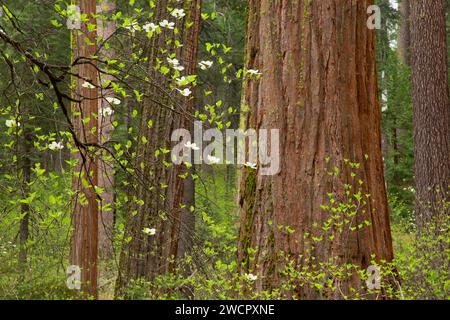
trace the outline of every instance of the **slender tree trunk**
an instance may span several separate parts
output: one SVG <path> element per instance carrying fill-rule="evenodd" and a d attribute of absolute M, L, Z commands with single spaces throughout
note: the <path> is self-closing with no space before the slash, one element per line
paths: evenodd
<path fill-rule="evenodd" d="M 241 272 L 250 272 L 259 276 L 254 285 L 258 291 L 279 288 L 283 280 L 283 259 L 287 256 L 294 260 L 296 268 L 309 267 L 336 257 L 339 263 L 352 263 L 366 269 L 371 263 L 371 255 L 390 261 L 393 257 L 392 244 L 381 153 L 380 108 L 378 101 L 376 70 L 375 33 L 366 27 L 366 9 L 374 2 L 367 0 L 350 1 L 332 0 L 313 1 L 263 0 L 250 0 L 246 57 L 246 68 L 259 70 L 263 73 L 261 80 L 247 79 L 244 86 L 243 110 L 248 109 L 244 121 L 246 128 L 265 129 L 280 129 L 280 146 L 281 172 L 274 176 L 262 176 L 259 170 L 244 169 L 240 181 L 241 226 L 238 255 Z M 320 237 L 322 226 L 328 221 L 330 213 L 320 206 L 331 205 L 327 193 L 338 199 L 345 199 L 344 183 L 351 186 L 351 195 L 362 187 L 362 195 L 369 194 L 364 207 L 359 210 L 352 224 L 357 225 L 369 220 L 370 226 L 344 234 L 332 230 L 333 241 L 327 235 L 319 242 L 311 241 L 311 236 Z M 312 288 L 302 288 L 288 294 L 306 298 L 324 298 L 324 293 Z M 350 281 L 336 284 L 341 292 L 348 295 L 350 287 L 359 288 L 363 285 L 355 275 Z M 353 178 L 347 159 L 360 164 L 356 173 L 363 184 L 359 186 L 358 178 Z M 341 298 L 340 294 L 332 292 L 328 298 Z M 252 254 L 250 248 L 256 249 L 256 254 Z M 286 226 L 290 227 L 291 232 L 286 232 Z"/>
<path fill-rule="evenodd" d="M 78 160 L 73 183 L 73 188 L 76 193 L 73 200 L 73 209 L 72 222 L 73 228 L 71 252 L 71 264 L 81 268 L 82 295 L 97 298 L 98 258 L 98 199 L 94 187 L 98 185 L 98 168 L 97 159 L 93 149 L 80 147 L 78 152 L 74 157 Z M 74 98 L 82 101 L 73 105 L 74 125 L 79 140 L 83 143 L 98 144 L 97 120 L 94 114 L 98 114 L 98 75 L 95 66 L 96 62 L 90 58 L 96 54 L 96 30 L 88 31 L 87 23 L 82 23 L 81 30 L 74 30 L 73 38 L 74 42 L 74 61 L 77 62 L 76 68 L 77 74 Z M 96 20 L 93 16 L 96 12 L 96 0 L 78 0 L 74 3 L 79 6 L 82 14 L 86 14 L 90 23 L 96 25 Z M 97 87 L 92 89 L 83 86 L 85 80 L 90 82 Z M 90 44 L 85 40 L 89 40 Z"/>
<path fill-rule="evenodd" d="M 193 176 L 196 171 L 194 163 L 192 166 L 188 170 L 189 174 L 184 181 L 183 192 L 184 192 L 183 199 L 183 203 L 184 207 L 181 211 L 181 219 L 182 225 L 180 225 L 180 240 L 178 244 L 177 257 L 179 259 L 181 259 L 192 252 L 193 244 L 194 246 L 195 222 L 195 213 L 190 210 L 193 206 L 195 209 L 195 182 Z M 186 276 L 190 271 L 188 267 L 185 271 Z M 192 100 L 187 103 L 194 103 L 194 100 Z M 194 110 L 190 108 L 194 106 L 189 106 L 189 110 Z M 191 132 L 193 132 L 193 126 L 191 126 Z M 191 152 L 192 156 L 191 158 L 193 159 L 193 152 Z M 195 69 L 193 72 L 190 73 L 195 73 Z"/>
<path fill-rule="evenodd" d="M 387 66 L 391 50 L 390 47 L 389 32 L 388 19 L 382 19 L 382 25 L 381 29 L 377 30 L 376 42 L 377 56 L 377 61 L 382 63 L 378 63 L 378 83 L 379 99 L 382 109 L 390 107 L 389 99 L 388 80 L 388 73 L 385 66 Z M 390 142 L 386 135 L 382 133 L 382 155 L 384 160 L 388 159 L 389 142 Z M 382 8 L 389 8 L 390 4 L 389 0 L 381 0 L 376 3 Z M 386 161 L 383 161 L 383 165 L 385 177 L 387 183 L 387 170 Z"/>
<path fill-rule="evenodd" d="M 400 163 L 400 153 L 399 138 L 397 124 L 397 119 L 396 115 L 393 115 L 392 142 L 392 146 L 394 154 L 393 158 L 394 168 L 395 168 L 393 178 L 394 182 L 398 184 L 401 181 L 398 181 L 399 178 L 397 173 L 398 167 Z"/>
<path fill-rule="evenodd" d="M 409 67 L 411 66 L 411 25 L 410 18 L 411 20 L 410 0 L 402 0 L 400 4 L 401 22 L 400 28 L 398 36 L 398 51 L 401 62 Z M 399 128 L 397 128 L 396 124 L 398 121 L 397 114 L 393 114 L 393 138 L 394 160 L 395 169 L 394 174 L 394 180 L 398 180 L 397 173 L 397 167 L 400 162 L 400 155 L 399 134 Z"/>
<path fill-rule="evenodd" d="M 175 52 L 177 58 L 185 68 L 183 75 L 193 74 L 195 71 L 200 23 L 201 0 L 184 0 L 174 7 L 185 8 L 186 17 L 177 21 L 178 35 L 173 35 L 173 31 L 164 29 L 161 34 L 153 36 L 150 55 L 149 78 L 160 85 L 149 87 L 144 101 L 139 142 L 145 138 L 149 143 L 139 145 L 137 150 L 136 167 L 142 169 L 135 180 L 129 209 L 126 224 L 125 237 L 120 260 L 120 268 L 116 291 L 117 296 L 122 294 L 122 289 L 133 279 L 150 279 L 158 275 L 174 271 L 179 253 L 179 243 L 185 232 L 192 233 L 194 230 L 187 230 L 189 222 L 183 221 L 181 205 L 183 204 L 185 180 L 179 177 L 185 173 L 185 166 L 165 166 L 164 161 L 171 162 L 170 154 L 155 156 L 155 151 L 162 148 L 171 149 L 171 135 L 174 129 L 191 127 L 193 100 L 185 99 L 176 91 L 168 95 L 170 91 L 168 77 L 155 70 L 156 60 L 166 61 L 167 54 L 161 54 L 160 48 L 167 48 L 167 38 L 176 38 L 183 43 L 183 48 L 170 48 L 169 52 Z M 157 3 L 155 10 L 154 21 L 172 20 L 166 8 L 169 2 L 164 0 Z M 144 228 L 156 228 L 156 235 L 148 235 L 143 232 Z M 152 126 L 147 125 L 151 119 Z M 172 107 L 180 112 L 172 111 Z M 141 199 L 144 204 L 138 204 Z"/>
<path fill-rule="evenodd" d="M 193 166 L 188 170 L 189 174 L 184 183 L 184 192 L 183 203 L 184 207 L 181 211 L 181 215 L 180 220 L 181 220 L 179 241 L 178 240 L 177 259 L 180 260 L 193 253 L 192 252 L 195 240 L 195 225 L 196 221 L 195 217 L 195 213 L 191 211 L 191 207 L 195 207 L 195 182 L 192 176 L 195 172 L 195 167 Z M 185 277 L 189 276 L 191 273 L 191 269 L 189 265 L 185 265 L 181 271 Z M 191 294 L 192 290 L 186 290 L 187 294 Z"/>
<path fill-rule="evenodd" d="M 398 48 L 402 62 L 410 67 L 411 61 L 411 34 L 410 11 L 410 0 L 402 0 L 400 4 L 401 20 L 401 25 L 399 33 Z"/>
<path fill-rule="evenodd" d="M 187 254 L 191 253 L 194 244 L 195 224 L 195 216 L 190 208 L 195 206 L 195 182 L 192 176 L 195 174 L 196 167 L 192 163 L 192 167 L 188 170 L 189 174 L 184 181 L 183 192 L 183 203 L 184 207 L 181 211 L 181 223 L 179 226 L 179 233 L 180 231 L 178 246 L 177 258 L 182 259 Z M 197 58 L 200 33 L 201 9 L 201 0 L 195 0 L 187 3 L 190 14 L 189 19 L 194 23 L 192 30 L 186 29 L 184 38 L 186 49 L 182 54 L 186 65 L 186 74 L 197 74 Z M 195 99 L 188 99 L 184 102 L 187 113 L 193 115 L 195 107 Z M 183 118 L 182 125 L 193 132 L 194 126 L 190 120 Z M 185 270 L 186 275 L 191 270 Z"/>
<path fill-rule="evenodd" d="M 20 223 L 20 240 L 19 244 L 20 248 L 19 255 L 19 263 L 23 273 L 27 263 L 27 244 L 29 237 L 30 206 L 28 203 L 27 203 L 21 203 L 21 214 L 24 215 Z M 23 151 L 22 157 L 23 161 L 22 167 L 23 173 L 22 196 L 25 199 L 29 197 L 29 185 L 31 181 L 31 161 L 30 157 L 31 153 L 30 147 L 31 135 L 27 124 L 25 124 L 24 132 Z"/>
<path fill-rule="evenodd" d="M 101 208 L 99 216 L 99 255 L 101 259 L 107 259 L 112 257 L 112 242 L 114 235 L 114 169 L 112 160 L 107 152 L 103 151 L 102 156 L 99 160 L 99 174 L 98 181 L 99 187 L 103 189 Z M 111 89 L 101 89 L 101 95 L 103 98 L 98 101 L 99 105 L 99 114 L 98 118 L 99 124 L 99 138 L 101 145 L 109 142 L 114 128 L 112 124 L 114 120 L 113 114 L 103 112 L 109 108 L 113 109 L 113 106 L 105 99 L 108 97 L 113 97 L 115 92 Z M 115 22 L 110 19 L 116 8 L 116 4 L 114 0 L 103 0 L 97 8 L 99 13 L 108 16 L 108 20 L 99 20 L 97 33 L 101 37 L 103 42 L 110 43 L 110 38 L 116 30 Z M 114 56 L 113 50 L 109 47 L 100 49 L 100 55 L 102 60 L 111 60 Z M 106 74 L 101 76 L 100 82 L 104 83 L 110 80 L 114 80 L 112 76 Z"/>
<path fill-rule="evenodd" d="M 448 64 L 446 36 L 446 19 L 445 15 L 446 5 L 444 0 L 425 1 L 421 0 L 411 1 L 412 70 L 414 129 L 414 146 L 416 193 L 416 212 L 418 225 L 422 226 L 441 213 L 449 214 L 448 204 L 443 203 L 449 201 L 450 163 L 449 159 L 450 151 L 450 107 L 448 73 Z"/>

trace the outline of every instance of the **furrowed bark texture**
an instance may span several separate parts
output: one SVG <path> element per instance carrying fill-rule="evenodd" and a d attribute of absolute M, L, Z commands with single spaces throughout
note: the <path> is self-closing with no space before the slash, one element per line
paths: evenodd
<path fill-rule="evenodd" d="M 174 36 L 172 30 L 163 29 L 161 34 L 153 36 L 149 58 L 149 78 L 153 84 L 149 86 L 143 106 L 139 141 L 144 137 L 148 140 L 148 144 L 139 144 L 137 152 L 136 168 L 141 168 L 134 182 L 134 188 L 130 197 L 130 203 L 126 224 L 125 237 L 120 260 L 120 271 L 116 294 L 121 294 L 122 289 L 134 279 L 150 279 L 158 275 L 174 271 L 179 253 L 179 243 L 185 233 L 192 233 L 191 226 L 183 220 L 181 207 L 183 203 L 185 180 L 179 177 L 186 172 L 185 166 L 165 166 L 163 160 L 171 163 L 170 154 L 155 156 L 155 151 L 161 148 L 171 149 L 171 137 L 173 130 L 181 128 L 190 129 L 192 120 L 193 100 L 182 97 L 176 90 L 171 92 L 168 75 L 163 75 L 155 69 L 157 58 L 165 65 L 168 54 L 162 54 L 159 48 L 167 48 L 169 53 L 176 53 L 176 57 L 185 68 L 183 75 L 195 74 L 200 24 L 201 0 L 185 0 L 175 7 L 183 7 L 187 15 L 177 22 L 178 36 Z M 167 1 L 158 1 L 153 21 L 157 22 L 166 19 L 173 21 L 166 7 L 172 5 Z M 166 42 L 168 38 L 177 39 L 184 44 L 182 48 L 168 47 Z M 143 232 L 143 228 L 156 228 L 156 235 L 148 235 Z M 138 200 L 143 200 L 143 204 L 138 204 Z M 147 125 L 151 119 L 152 126 Z M 187 23 L 193 23 L 189 28 Z"/>
<path fill-rule="evenodd" d="M 449 215 L 448 203 L 450 200 L 450 163 L 449 159 L 450 151 L 450 107 L 448 73 L 448 62 L 446 36 L 446 19 L 445 15 L 446 1 L 442 0 L 429 1 L 417 0 L 411 2 L 412 71 L 413 93 L 414 137 L 415 178 L 416 182 L 416 215 L 419 226 L 423 226 L 428 222 L 442 213 Z"/>
<path fill-rule="evenodd" d="M 240 179 L 241 226 L 238 256 L 242 272 L 251 272 L 259 276 L 255 284 L 258 291 L 278 288 L 283 278 L 280 273 L 283 263 L 283 254 L 293 259 L 299 267 L 309 264 L 308 258 L 315 257 L 317 261 L 327 261 L 334 256 L 344 263 L 352 263 L 365 268 L 371 264 L 371 255 L 390 261 L 393 257 L 392 244 L 381 153 L 380 110 L 377 95 L 375 33 L 366 26 L 367 17 L 366 10 L 373 1 L 324 0 L 320 1 L 250 0 L 249 7 L 246 68 L 259 70 L 263 73 L 261 80 L 249 79 L 244 84 L 243 109 L 246 113 L 243 124 L 246 128 L 263 129 L 280 129 L 280 146 L 281 172 L 274 176 L 262 176 L 259 171 L 244 170 Z M 322 210 L 321 205 L 329 204 L 327 193 L 331 193 L 337 198 L 344 198 L 343 184 L 350 184 L 356 192 L 358 178 L 363 180 L 363 194 L 370 194 L 366 205 L 358 213 L 353 223 L 357 225 L 367 219 L 372 225 L 343 236 L 337 232 L 332 242 L 328 237 L 313 245 L 306 234 L 319 235 L 315 223 L 320 227 L 329 219 L 329 212 Z M 310 298 L 324 297 L 314 290 L 305 288 L 295 293 L 297 297 Z M 350 282 L 337 284 L 345 294 L 351 286 L 358 288 L 362 285 L 356 276 Z M 345 165 L 346 159 L 360 163 L 360 169 L 351 170 Z M 338 175 L 328 173 L 335 165 L 341 171 Z M 284 226 L 290 226 L 295 233 L 284 232 Z M 256 254 L 249 254 L 249 248 L 257 248 Z M 351 176 L 352 171 L 359 175 L 356 179 Z"/>
<path fill-rule="evenodd" d="M 75 169 L 75 175 L 73 183 L 73 189 L 76 193 L 73 202 L 72 225 L 73 229 L 70 259 L 72 265 L 80 266 L 81 270 L 82 291 L 85 297 L 90 296 L 97 298 L 98 258 L 98 199 L 94 187 L 98 182 L 98 166 L 96 156 L 90 151 L 80 148 L 80 152 L 73 156 L 79 161 Z M 81 143 L 98 143 L 98 132 L 93 130 L 98 125 L 93 113 L 98 114 L 98 90 L 83 87 L 83 83 L 87 80 L 96 86 L 98 85 L 98 73 L 94 66 L 96 62 L 90 58 L 96 54 L 96 31 L 88 31 L 86 23 L 82 23 L 81 30 L 74 30 L 73 38 L 74 44 L 74 61 L 78 61 L 76 68 L 77 75 L 74 98 L 82 101 L 73 105 L 75 131 Z M 95 19 L 91 16 L 96 14 L 96 1 L 83 1 L 79 0 L 74 3 L 79 6 L 82 13 L 86 13 L 91 24 L 96 24 Z M 83 119 L 91 118 L 89 122 L 83 124 Z M 86 43 L 85 39 L 89 39 L 91 44 Z"/>

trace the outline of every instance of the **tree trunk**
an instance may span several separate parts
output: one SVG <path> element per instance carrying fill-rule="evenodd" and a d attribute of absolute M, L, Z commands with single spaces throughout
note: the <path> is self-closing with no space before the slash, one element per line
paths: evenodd
<path fill-rule="evenodd" d="M 317 263 L 328 261 L 332 257 L 337 257 L 339 263 L 352 263 L 365 269 L 371 264 L 371 255 L 390 261 L 393 257 L 392 244 L 382 161 L 380 123 L 381 114 L 377 96 L 375 33 L 366 27 L 366 9 L 374 2 L 367 0 L 350 1 L 332 0 L 313 1 L 263 0 L 250 0 L 246 57 L 246 69 L 259 69 L 263 74 L 261 80 L 247 79 L 244 86 L 243 110 L 248 109 L 244 121 L 246 128 L 265 129 L 280 129 L 280 173 L 273 176 L 262 176 L 259 170 L 244 169 L 240 181 L 240 198 L 241 224 L 238 257 L 242 272 L 250 272 L 259 276 L 255 283 L 257 291 L 277 289 L 283 281 L 283 257 L 287 256 L 295 261 L 298 268 L 312 264 L 309 259 L 315 258 Z M 370 194 L 365 205 L 357 214 L 352 224 L 357 226 L 367 219 L 371 226 L 348 233 L 346 241 L 341 233 L 333 231 L 334 241 L 327 236 L 317 243 L 311 240 L 311 236 L 319 236 L 321 226 L 328 221 L 330 213 L 322 209 L 321 205 L 331 205 L 326 193 L 332 194 L 335 199 L 346 199 L 344 184 L 351 185 L 351 195 L 361 189 L 363 195 Z M 301 298 L 315 298 L 324 297 L 320 290 L 305 288 L 287 294 Z M 349 294 L 350 287 L 361 288 L 360 280 L 355 276 L 345 283 L 335 283 L 344 294 Z M 347 159 L 360 164 L 358 169 L 350 168 Z M 334 292 L 327 297 L 338 298 L 343 296 Z M 250 254 L 250 248 L 257 249 L 255 256 Z M 356 172 L 359 178 L 352 177 L 352 172 Z M 286 232 L 286 225 L 294 232 Z M 358 179 L 364 183 L 360 187 Z"/>
<path fill-rule="evenodd" d="M 112 257 L 112 242 L 114 235 L 114 169 L 112 160 L 107 152 L 103 150 L 102 156 L 99 160 L 99 174 L 98 181 L 99 187 L 103 189 L 101 208 L 99 216 L 99 255 L 101 259 L 107 259 Z M 98 100 L 99 106 L 98 120 L 99 124 L 99 138 L 101 145 L 109 142 L 114 128 L 112 124 L 114 120 L 113 114 L 105 114 L 101 111 L 113 107 L 106 99 L 108 97 L 114 97 L 114 92 L 111 88 L 101 90 L 102 99 Z M 111 15 L 116 11 L 116 4 L 114 0 L 103 0 L 97 9 L 98 12 L 108 17 L 108 20 L 98 20 L 98 34 L 104 42 L 110 43 L 110 38 L 116 30 L 115 22 L 111 20 Z M 111 48 L 102 48 L 100 51 L 101 60 L 109 60 L 113 59 L 114 55 Z M 113 80 L 113 77 L 107 74 L 103 74 L 99 82 L 103 83 L 109 80 Z"/>
<path fill-rule="evenodd" d="M 145 137 L 148 142 L 138 144 L 135 167 L 140 169 L 134 182 L 134 189 L 129 197 L 133 199 L 130 203 L 126 224 L 125 237 L 120 260 L 120 270 L 115 294 L 122 295 L 122 289 L 133 279 L 149 279 L 174 270 L 178 256 L 179 242 L 185 232 L 194 232 L 187 229 L 189 223 L 183 220 L 181 205 L 183 204 L 185 180 L 179 177 L 186 171 L 185 165 L 165 167 L 163 160 L 171 163 L 170 154 L 155 156 L 155 151 L 161 148 L 171 149 L 171 136 L 174 129 L 191 127 L 193 100 L 185 99 L 175 90 L 170 94 L 169 77 L 155 70 L 156 60 L 166 62 L 167 54 L 161 54 L 160 48 L 167 48 L 166 38 L 177 38 L 184 44 L 182 48 L 168 48 L 170 53 L 174 52 L 184 67 L 183 75 L 195 74 L 200 24 L 201 0 L 185 0 L 180 3 L 187 13 L 184 18 L 177 21 L 178 35 L 174 35 L 172 30 L 163 29 L 161 34 L 153 36 L 150 55 L 149 78 L 160 87 L 150 86 L 144 99 L 139 142 Z M 155 10 L 154 21 L 170 20 L 174 21 L 167 10 L 168 1 L 158 1 Z M 156 228 L 156 235 L 148 235 L 143 232 L 144 228 Z M 143 200 L 143 204 L 139 204 L 138 200 Z M 153 126 L 148 125 L 150 119 Z M 193 25 L 187 26 L 191 21 Z"/>
<path fill-rule="evenodd" d="M 376 41 L 377 57 L 377 61 L 382 63 L 378 63 L 378 88 L 379 100 L 382 108 L 389 108 L 388 79 L 386 67 L 388 63 L 390 52 L 391 52 L 390 47 L 388 19 L 382 19 L 382 29 L 377 30 Z M 382 146 L 383 166 L 385 177 L 386 182 L 387 180 L 387 171 L 386 160 L 388 159 L 389 141 L 387 136 L 382 133 Z M 377 3 L 383 11 L 383 8 L 390 8 L 390 4 L 389 0 L 378 0 Z"/>
<path fill-rule="evenodd" d="M 29 185 L 31 181 L 31 162 L 30 155 L 31 157 L 30 142 L 32 141 L 32 137 L 29 129 L 27 124 L 25 122 L 22 160 L 23 162 L 22 166 L 23 174 L 22 195 L 23 199 L 28 199 L 30 191 L 29 189 Z M 20 241 L 19 245 L 20 249 L 19 254 L 19 262 L 22 273 L 22 277 L 27 263 L 27 244 L 29 236 L 30 207 L 29 203 L 21 203 L 21 214 L 24 215 L 20 223 Z"/>
<path fill-rule="evenodd" d="M 394 171 L 393 178 L 393 182 L 396 184 L 401 184 L 401 181 L 399 181 L 398 171 L 400 162 L 400 154 L 399 137 L 397 125 L 397 116 L 393 114 L 392 125 L 392 147 L 394 155 L 393 156 Z"/>
<path fill-rule="evenodd" d="M 449 199 L 450 163 L 449 159 L 450 149 L 450 107 L 448 75 L 448 63 L 446 37 L 446 21 L 445 12 L 446 8 L 444 0 L 427 1 L 417 0 L 411 2 L 411 22 L 413 99 L 415 159 L 416 199 L 416 215 L 418 224 L 423 227 L 428 222 L 441 213 L 450 214 L 443 203 Z"/>
<path fill-rule="evenodd" d="M 81 268 L 81 281 L 83 296 L 97 298 L 98 225 L 98 199 L 94 187 L 98 185 L 98 165 L 94 150 L 80 146 L 79 151 L 74 157 L 78 160 L 73 183 L 73 189 L 76 193 L 73 200 L 73 207 L 72 222 L 73 228 L 70 263 Z M 74 30 L 73 38 L 74 44 L 74 61 L 77 62 L 76 67 L 78 77 L 74 79 L 76 83 L 74 98 L 82 101 L 73 105 L 73 111 L 75 131 L 81 143 L 96 144 L 98 140 L 97 121 L 94 114 L 98 114 L 98 88 L 91 89 L 83 86 L 85 81 L 91 82 L 94 86 L 98 86 L 98 74 L 96 68 L 92 65 L 97 63 L 90 58 L 96 54 L 96 31 L 88 31 L 87 23 L 81 23 L 81 30 Z M 93 16 L 96 12 L 96 0 L 78 0 L 74 3 L 79 6 L 82 14 L 86 14 L 90 23 L 96 25 L 96 20 Z M 86 37 L 91 44 L 86 43 Z M 89 121 L 82 121 L 89 118 Z"/>
<path fill-rule="evenodd" d="M 188 170 L 189 174 L 184 181 L 183 191 L 184 193 L 183 198 L 183 202 L 184 207 L 181 211 L 181 218 L 182 224 L 180 227 L 180 240 L 178 244 L 177 257 L 179 259 L 181 259 L 192 252 L 193 244 L 194 246 L 195 222 L 195 213 L 191 211 L 191 207 L 195 207 L 195 182 L 193 176 L 196 172 L 194 163 Z M 189 267 L 184 271 L 186 275 L 190 272 Z M 193 152 L 191 152 L 192 160 L 193 158 Z M 192 130 L 193 133 L 193 126 L 191 126 Z M 192 102 L 187 103 L 193 103 L 193 99 Z"/>
<path fill-rule="evenodd" d="M 193 253 L 193 249 L 195 242 L 195 225 L 196 221 L 195 217 L 195 213 L 191 211 L 191 207 L 195 207 L 195 182 L 192 176 L 195 172 L 194 164 L 189 170 L 189 174 L 184 183 L 184 192 L 183 203 L 184 207 L 181 211 L 181 218 L 180 233 L 177 252 L 177 261 L 185 258 Z M 181 272 L 184 277 L 188 277 L 192 272 L 190 265 L 183 265 Z M 188 296 L 192 297 L 193 288 L 188 288 L 182 291 Z"/>
<path fill-rule="evenodd" d="M 399 31 L 398 44 L 398 48 L 401 60 L 405 64 L 409 66 L 411 65 L 411 34 L 410 11 L 410 0 L 402 0 L 400 4 L 401 22 L 401 26 Z"/>

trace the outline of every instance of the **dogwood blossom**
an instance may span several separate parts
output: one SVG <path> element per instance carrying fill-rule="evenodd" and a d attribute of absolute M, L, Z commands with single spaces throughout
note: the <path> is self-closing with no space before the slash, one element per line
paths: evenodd
<path fill-rule="evenodd" d="M 126 29 L 133 33 L 136 31 L 140 30 L 138 22 L 134 22 L 124 28 Z"/>
<path fill-rule="evenodd" d="M 85 81 L 82 85 L 82 87 L 90 89 L 94 89 L 95 87 L 92 83 Z"/>
<path fill-rule="evenodd" d="M 182 65 L 181 67 L 179 60 L 175 58 L 167 58 L 168 63 L 170 64 L 172 68 L 179 71 L 183 71 L 185 69 Z"/>
<path fill-rule="evenodd" d="M 143 229 L 143 233 L 148 234 L 146 235 L 150 235 L 152 236 L 156 234 L 156 229 L 154 228 L 147 228 L 149 227 Z"/>
<path fill-rule="evenodd" d="M 186 77 L 182 76 L 183 77 L 177 78 L 175 79 L 177 84 L 177 85 L 182 86 L 183 86 L 189 83 L 189 81 Z"/>
<path fill-rule="evenodd" d="M 167 58 L 167 61 L 170 65 L 175 66 L 179 65 L 179 60 L 175 58 L 171 59 L 173 58 Z"/>
<path fill-rule="evenodd" d="M 196 143 L 191 143 L 191 141 L 188 141 L 185 145 L 185 147 L 192 150 L 197 151 L 201 148 L 197 147 Z"/>
<path fill-rule="evenodd" d="M 111 116 L 114 114 L 114 110 L 110 107 L 109 106 L 107 107 L 102 108 L 102 114 L 104 117 Z"/>
<path fill-rule="evenodd" d="M 192 93 L 192 91 L 188 88 L 186 88 L 182 90 L 178 89 L 177 89 L 180 93 L 182 95 L 186 97 L 190 96 Z"/>
<path fill-rule="evenodd" d="M 199 65 L 202 70 L 206 70 L 212 67 L 213 63 L 212 61 L 203 61 L 199 62 Z"/>
<path fill-rule="evenodd" d="M 141 27 L 148 33 L 150 30 L 154 33 L 158 27 L 156 24 L 152 23 L 147 23 Z"/>
<path fill-rule="evenodd" d="M 172 16 L 179 19 L 183 18 L 186 14 L 184 10 L 185 9 L 176 9 L 178 8 L 174 9 L 171 13 Z"/>
<path fill-rule="evenodd" d="M 250 273 L 251 274 L 246 274 L 245 276 L 249 281 L 253 281 L 252 282 L 257 280 L 258 278 L 258 276 L 256 275 L 254 275 Z"/>
<path fill-rule="evenodd" d="M 111 104 L 115 105 L 119 105 L 121 104 L 121 100 L 118 99 L 114 97 L 106 97 L 106 101 Z"/>
<path fill-rule="evenodd" d="M 257 164 L 255 163 L 248 162 L 244 165 L 247 167 L 252 168 L 250 169 L 255 169 L 256 171 L 257 167 Z"/>
<path fill-rule="evenodd" d="M 247 71 L 247 75 L 248 74 L 252 76 L 259 76 L 263 74 L 258 70 L 252 69 L 248 69 Z"/>
<path fill-rule="evenodd" d="M 53 142 L 48 145 L 48 148 L 53 151 L 60 150 L 62 150 L 64 147 L 62 143 L 60 142 L 53 141 Z"/>
<path fill-rule="evenodd" d="M 219 164 L 221 161 L 221 159 L 211 155 L 208 155 L 207 158 L 209 164 Z"/>
<path fill-rule="evenodd" d="M 169 21 L 165 19 L 166 20 L 161 21 L 159 24 L 161 27 L 166 28 L 173 30 L 175 26 L 175 23 L 173 22 L 169 22 Z"/>
<path fill-rule="evenodd" d="M 20 127 L 20 122 L 18 122 L 14 119 L 9 119 L 11 120 L 6 120 L 6 122 L 5 123 L 8 128 L 17 127 L 15 126 Z"/>

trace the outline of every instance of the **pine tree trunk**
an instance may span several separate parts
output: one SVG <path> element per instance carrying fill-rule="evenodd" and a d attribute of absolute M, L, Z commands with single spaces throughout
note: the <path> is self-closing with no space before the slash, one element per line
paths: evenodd
<path fill-rule="evenodd" d="M 97 298 L 98 258 L 98 199 L 94 187 L 98 185 L 98 166 L 97 159 L 93 153 L 96 150 L 80 147 L 78 152 L 74 157 L 78 160 L 73 183 L 73 189 L 76 193 L 73 199 L 72 227 L 71 264 L 81 268 L 81 282 L 83 296 Z M 95 129 L 98 125 L 94 114 L 98 114 L 98 88 L 91 89 L 83 86 L 85 81 L 90 81 L 94 86 L 98 86 L 98 75 L 96 69 L 93 65 L 97 63 L 90 58 L 96 54 L 96 31 L 88 31 L 87 23 L 81 23 L 81 30 L 74 30 L 73 36 L 74 46 L 74 59 L 77 63 L 76 68 L 77 74 L 74 98 L 82 101 L 73 105 L 74 125 L 79 140 L 83 143 L 94 144 L 98 143 L 98 133 Z M 96 13 L 96 0 L 78 0 L 74 3 L 79 6 L 82 13 L 86 14 L 90 23 L 95 25 L 96 21 L 93 17 Z M 89 39 L 90 44 L 86 43 L 85 38 Z M 82 120 L 89 118 L 88 123 Z"/>
<path fill-rule="evenodd" d="M 448 203 L 446 209 L 444 202 L 449 201 L 450 163 L 449 159 L 450 149 L 450 107 L 448 75 L 448 63 L 446 37 L 446 21 L 445 12 L 446 8 L 444 0 L 427 1 L 417 0 L 411 2 L 411 29 L 412 51 L 413 106 L 414 120 L 414 146 L 416 193 L 416 212 L 418 225 L 422 226 L 441 213 L 449 214 Z"/>
<path fill-rule="evenodd" d="M 183 44 L 182 48 L 169 48 L 185 68 L 184 75 L 195 74 L 200 24 L 201 0 L 184 0 L 177 6 L 185 9 L 186 17 L 177 21 L 178 35 L 173 35 L 173 31 L 164 29 L 161 34 L 153 36 L 151 46 L 152 50 L 150 54 L 149 78 L 159 86 L 149 86 L 144 99 L 139 142 L 144 137 L 148 140 L 147 144 L 140 143 L 138 147 L 135 166 L 142 169 L 137 173 L 130 199 L 136 199 L 130 202 L 127 214 L 125 237 L 120 260 L 120 271 L 116 289 L 116 295 L 123 294 L 122 289 L 133 279 L 150 279 L 158 275 L 174 271 L 180 243 L 184 233 L 191 233 L 195 230 L 188 230 L 190 223 L 183 221 L 181 206 L 183 204 L 185 180 L 179 177 L 185 173 L 185 165 L 165 167 L 163 160 L 171 163 L 170 154 L 155 156 L 155 151 L 161 148 L 171 149 L 171 137 L 173 130 L 181 128 L 190 129 L 192 120 L 193 100 L 184 99 L 177 91 L 170 92 L 168 76 L 154 70 L 157 59 L 165 62 L 168 54 L 162 54 L 159 48 L 167 48 L 166 38 L 176 37 Z M 168 1 L 158 1 L 153 21 L 172 20 L 167 9 Z M 148 235 L 143 232 L 143 228 L 156 228 L 156 235 Z M 138 204 L 139 199 L 144 201 L 143 205 Z M 147 125 L 151 119 L 152 126 Z M 188 23 L 194 23 L 188 28 Z"/>
<path fill-rule="evenodd" d="M 381 114 L 377 96 L 375 33 L 366 27 L 366 9 L 374 2 L 367 0 L 350 1 L 328 0 L 316 1 L 250 0 L 246 57 L 246 69 L 259 69 L 263 74 L 261 80 L 247 79 L 244 86 L 243 109 L 250 110 L 245 115 L 245 128 L 280 129 L 280 146 L 281 172 L 274 176 L 262 176 L 259 171 L 244 169 L 240 181 L 241 226 L 238 256 L 242 272 L 250 272 L 258 276 L 255 286 L 258 291 L 278 288 L 282 282 L 283 255 L 291 257 L 298 268 L 312 264 L 308 258 L 316 257 L 316 264 L 337 257 L 339 263 L 352 263 L 365 269 L 371 264 L 371 255 L 390 261 L 393 257 L 393 253 L 382 160 L 380 122 Z M 362 181 L 362 195 L 370 194 L 366 205 L 358 212 L 354 226 L 369 220 L 369 226 L 344 235 L 336 232 L 332 241 L 327 237 L 314 245 L 310 235 L 319 237 L 321 225 L 329 219 L 330 213 L 322 209 L 320 205 L 330 205 L 327 194 L 332 193 L 336 199 L 345 198 L 344 184 L 350 184 L 354 193 L 359 187 L 358 178 Z M 323 294 L 312 288 L 304 288 L 290 294 L 305 298 L 324 298 Z M 350 287 L 359 288 L 363 285 L 355 275 L 349 282 L 335 284 L 347 295 Z M 349 169 L 346 158 L 361 165 L 358 170 Z M 328 298 L 341 298 L 340 294 L 332 292 Z M 249 253 L 249 248 L 257 249 L 255 256 Z M 335 167 L 339 169 L 339 173 L 328 174 Z M 295 231 L 286 233 L 286 226 Z M 354 170 L 359 178 L 351 177 Z"/>

